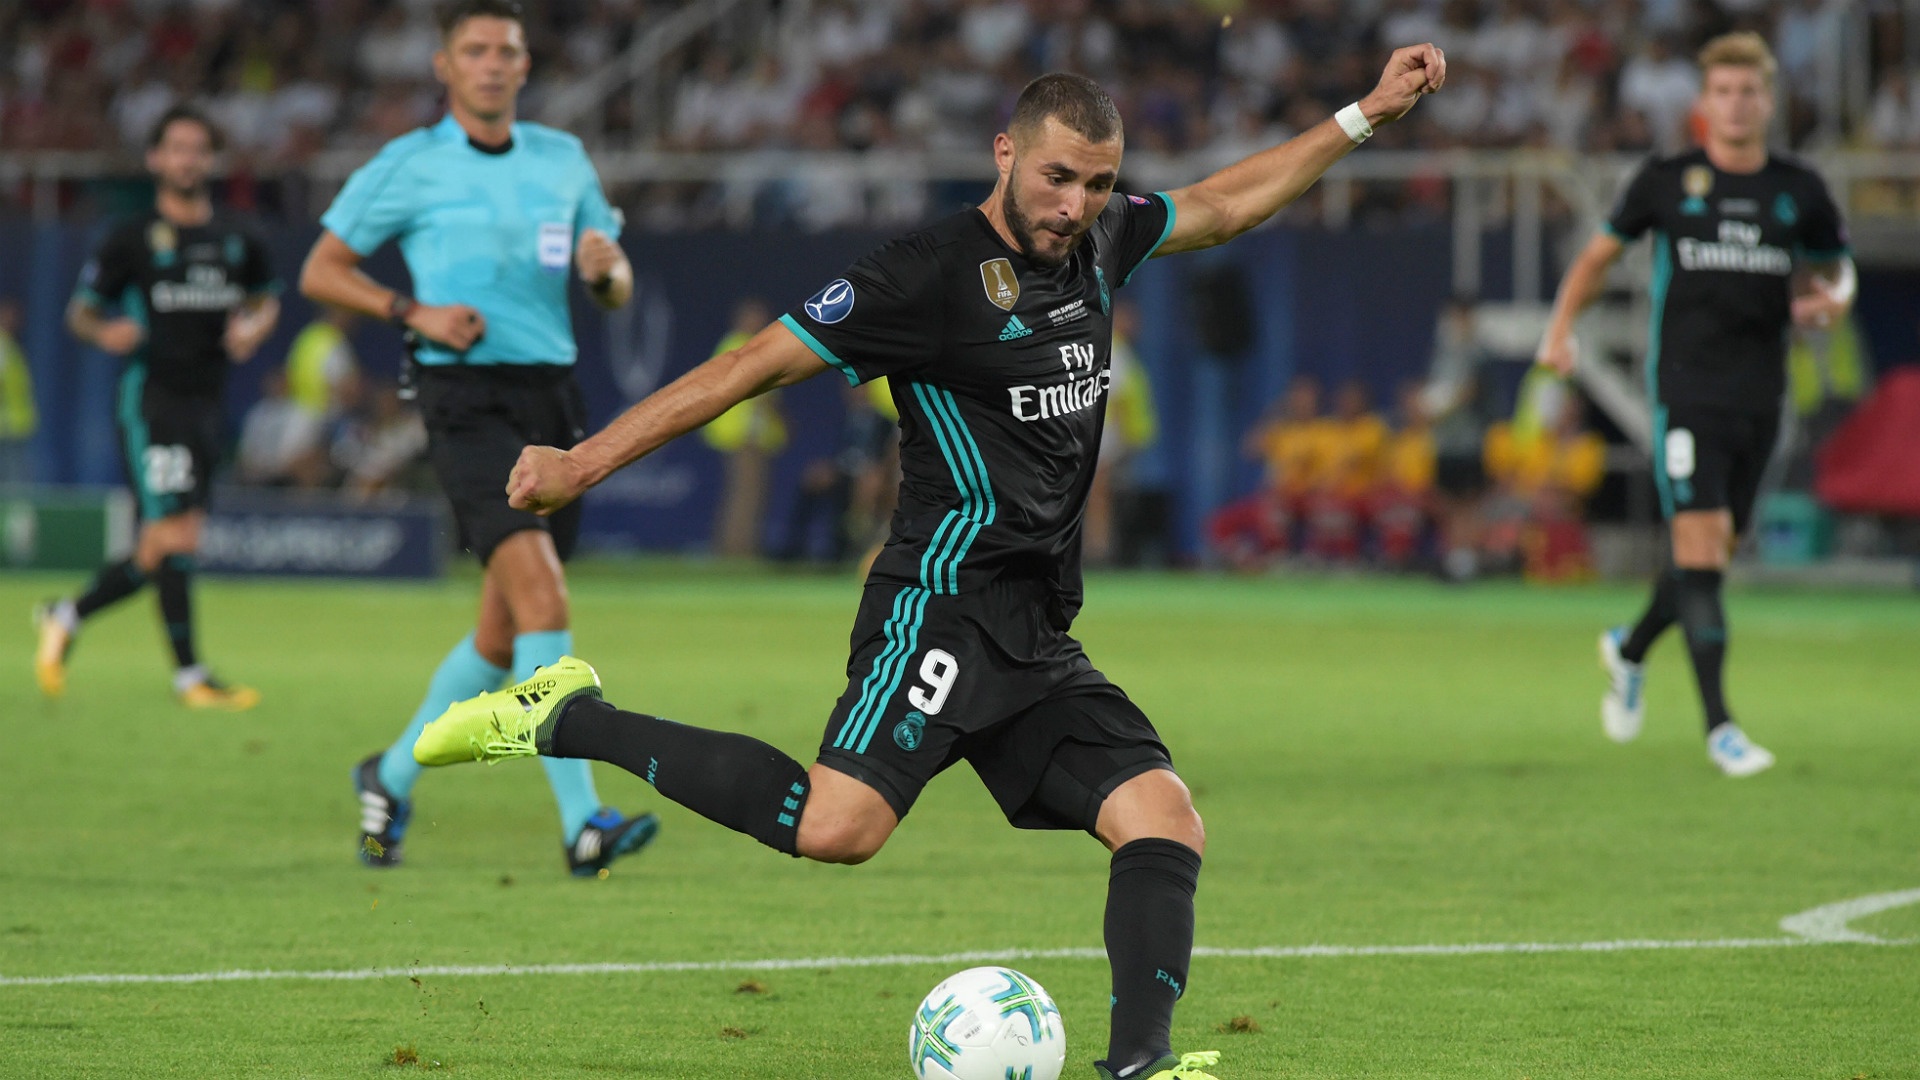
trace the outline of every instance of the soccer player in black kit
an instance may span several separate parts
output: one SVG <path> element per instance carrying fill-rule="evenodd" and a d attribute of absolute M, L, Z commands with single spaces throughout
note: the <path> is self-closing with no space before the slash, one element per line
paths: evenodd
<path fill-rule="evenodd" d="M 1677 621 L 1686 641 L 1705 715 L 1709 758 L 1728 776 L 1752 776 L 1775 763 L 1772 754 L 1748 739 L 1726 706 L 1722 670 L 1729 636 L 1721 596 L 1722 577 L 1736 541 L 1746 527 L 1777 437 L 1784 393 L 1787 335 L 1791 325 L 1825 327 L 1850 309 L 1856 282 L 1841 216 L 1822 179 L 1804 163 L 1768 151 L 1765 139 L 1773 109 L 1774 59 L 1758 34 L 1734 33 L 1710 41 L 1699 55 L 1704 78 L 1697 108 L 1707 131 L 1703 148 L 1649 162 L 1632 180 L 1603 231 L 1582 251 L 1563 282 L 1538 360 L 1566 375 L 1577 361 L 1571 325 L 1598 292 L 1607 268 L 1631 239 L 1653 232 L 1652 320 L 1646 365 L 1654 424 L 1655 481 L 1671 534 L 1671 565 L 1658 577 L 1650 603 L 1634 626 L 1608 629 L 1600 638 L 1600 655 L 1610 683 L 1602 704 L 1603 729 L 1615 741 L 1628 742 L 1642 730 L 1645 655 L 1658 636 Z"/>
<path fill-rule="evenodd" d="M 83 342 L 125 359 L 116 397 L 116 417 L 128 480 L 136 497 L 140 526 L 134 555 L 103 567 L 82 595 L 41 606 L 35 676 L 44 694 L 57 697 L 65 691 L 67 657 L 82 621 L 153 583 L 176 667 L 172 688 L 178 700 L 192 707 L 239 710 L 258 703 L 256 690 L 220 682 L 199 662 L 193 632 L 191 579 L 215 467 L 223 446 L 223 397 L 228 367 L 248 360 L 271 333 L 279 315 L 278 284 L 259 240 L 215 209 L 207 187 L 219 142 L 212 122 L 190 107 L 179 106 L 161 115 L 148 142 L 147 164 L 158 186 L 154 209 L 114 228 L 88 263 L 67 312 L 68 328 Z"/>
<path fill-rule="evenodd" d="M 1145 196 L 1115 195 L 1124 142 L 1117 108 L 1099 85 L 1076 75 L 1045 75 L 1026 87 L 994 149 L 1000 179 L 986 202 L 880 248 L 741 347 L 704 363 L 570 451 L 530 446 L 507 481 L 512 505 L 551 513 L 621 468 L 748 397 L 834 369 L 854 383 L 886 375 L 901 416 L 902 487 L 889 541 L 870 572 L 852 635 L 848 679 L 811 771 L 778 749 L 743 735 L 694 728 L 605 704 L 593 669 L 571 657 L 504 691 L 458 703 L 425 729 L 413 752 L 424 765 L 535 754 L 609 761 L 645 778 L 670 799 L 783 852 L 828 862 L 861 863 L 877 853 L 933 775 L 965 759 L 1017 828 L 1088 830 L 1113 852 L 1105 934 L 1112 972 L 1111 1038 L 1101 1077 L 1199 1079 L 1216 1054 L 1172 1055 L 1171 1012 L 1186 983 L 1204 831 L 1189 795 L 1149 719 L 1092 664 L 1068 631 L 1081 604 L 1080 527 L 1104 419 L 1113 294 L 1148 257 L 1216 246 L 1268 219 L 1385 121 L 1398 118 L 1445 79 L 1441 50 L 1424 44 L 1396 51 L 1374 91 L 1315 128 L 1184 189 Z"/>

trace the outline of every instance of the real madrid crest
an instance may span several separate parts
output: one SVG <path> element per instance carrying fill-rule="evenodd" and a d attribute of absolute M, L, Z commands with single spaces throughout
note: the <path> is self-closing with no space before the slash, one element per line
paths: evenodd
<path fill-rule="evenodd" d="M 174 226 L 163 220 L 152 222 L 147 233 L 148 245 L 154 254 L 170 254 L 177 248 L 178 237 Z"/>
<path fill-rule="evenodd" d="M 1682 184 L 1685 194 L 1691 198 L 1702 199 L 1713 189 L 1713 172 L 1710 167 L 1703 165 L 1695 165 L 1687 168 L 1682 175 Z"/>
<path fill-rule="evenodd" d="M 989 260 L 979 265 L 984 291 L 989 301 L 1003 310 L 1011 311 L 1020 295 L 1020 285 L 1009 259 L 1003 257 Z"/>

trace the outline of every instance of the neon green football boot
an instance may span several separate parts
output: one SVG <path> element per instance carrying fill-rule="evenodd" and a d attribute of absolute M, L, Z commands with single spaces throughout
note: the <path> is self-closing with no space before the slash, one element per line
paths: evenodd
<path fill-rule="evenodd" d="M 1170 1054 L 1128 1076 L 1127 1080 L 1217 1080 L 1219 1079 L 1202 1070 L 1217 1065 L 1221 1054 L 1217 1051 L 1200 1051 L 1181 1055 L 1177 1058 Z M 1102 1065 L 1096 1063 L 1095 1067 L 1100 1080 L 1115 1080 L 1114 1074 Z"/>
<path fill-rule="evenodd" d="M 551 665 L 537 668 L 533 676 L 508 688 L 455 703 L 425 727 L 413 746 L 413 756 L 421 765 L 438 766 L 474 761 L 493 763 L 515 757 L 534 756 L 551 747 L 551 721 L 566 703 L 583 696 L 601 698 L 601 683 L 594 669 L 584 661 L 568 655 Z"/>

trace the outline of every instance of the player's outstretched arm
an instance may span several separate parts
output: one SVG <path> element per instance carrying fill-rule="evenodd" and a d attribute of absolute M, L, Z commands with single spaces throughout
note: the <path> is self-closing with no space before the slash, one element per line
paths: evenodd
<path fill-rule="evenodd" d="M 1221 244 L 1260 224 L 1297 198 L 1371 132 L 1372 127 L 1401 118 L 1426 94 L 1440 90 L 1447 74 L 1443 51 L 1430 43 L 1396 49 L 1375 88 L 1355 105 L 1365 125 L 1352 136 L 1335 116 L 1286 142 L 1233 164 L 1195 184 L 1170 192 L 1176 214 L 1174 229 L 1156 255 L 1201 249 Z"/>
<path fill-rule="evenodd" d="M 469 348 L 485 333 L 485 321 L 478 311 L 466 305 L 421 305 L 372 279 L 359 268 L 362 256 L 333 232 L 324 230 L 304 263 L 299 282 L 300 292 L 310 299 L 396 323 L 460 352 Z"/>
<path fill-rule="evenodd" d="M 524 448 L 507 482 L 510 506 L 545 515 L 562 508 L 615 471 L 708 422 L 743 400 L 811 378 L 829 367 L 782 323 L 774 322 L 738 348 L 718 354 L 624 412 L 601 431 L 568 451 L 540 445 Z"/>
<path fill-rule="evenodd" d="M 1564 375 L 1572 374 L 1577 361 L 1577 344 L 1572 332 L 1575 322 L 1598 295 L 1608 269 L 1625 248 L 1622 241 L 1610 232 L 1598 232 L 1574 261 L 1561 283 L 1543 340 L 1536 354 L 1536 362 Z"/>

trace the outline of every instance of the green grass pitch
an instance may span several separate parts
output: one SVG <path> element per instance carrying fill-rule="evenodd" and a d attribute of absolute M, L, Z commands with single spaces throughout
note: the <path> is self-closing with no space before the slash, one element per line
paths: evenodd
<path fill-rule="evenodd" d="M 541 770 L 525 762 L 425 776 L 404 868 L 382 874 L 359 866 L 349 766 L 398 733 L 439 657 L 469 624 L 475 580 L 428 586 L 209 582 L 199 594 L 203 649 L 221 672 L 261 687 L 265 704 L 242 716 L 188 713 L 172 704 L 153 601 L 145 596 L 87 628 L 63 701 L 36 699 L 24 611 L 73 577 L 0 577 L 0 649 L 15 679 L 1 714 L 0 785 L 9 817 L 0 846 L 0 1077 L 399 1077 L 424 1069 L 471 1077 L 905 1078 L 909 1010 L 956 963 L 600 974 L 403 974 L 371 979 L 48 985 L 17 980 L 44 976 L 825 958 L 1098 947 L 1107 857 L 1088 837 L 1011 831 L 964 766 L 937 780 L 879 858 L 855 869 L 790 861 L 663 802 L 634 777 L 598 767 L 605 801 L 663 815 L 661 841 L 602 881 L 568 879 Z M 1920 882 L 1920 596 L 1733 593 L 1732 704 L 1781 766 L 1753 780 L 1724 780 L 1705 761 L 1683 648 L 1666 639 L 1652 658 L 1648 733 L 1624 747 L 1599 733 L 1594 634 L 1638 609 L 1638 589 L 1445 588 L 1420 582 L 1096 576 L 1079 630 L 1095 660 L 1156 718 L 1210 826 L 1196 937 L 1207 948 L 1779 939 L 1782 916 Z M 1920 945 L 1822 944 L 1588 952 L 1196 958 L 1175 1028 L 1177 1049 L 1219 1048 L 1223 1080 L 1277 1077 L 1920 1078 Z M 842 678 L 855 583 L 672 563 L 601 564 L 580 569 L 574 587 L 578 650 L 601 669 L 610 699 L 688 721 L 751 732 L 809 760 Z M 1106 967 L 1072 956 L 1019 961 L 1062 1005 L 1072 1078 L 1105 1050 Z M 1883 939 L 1920 939 L 1920 906 L 1902 906 L 1851 924 Z"/>

